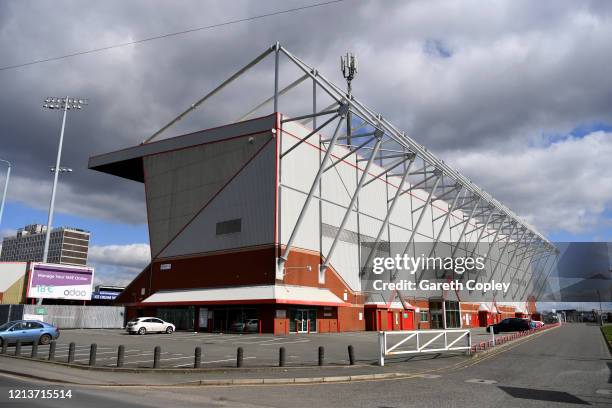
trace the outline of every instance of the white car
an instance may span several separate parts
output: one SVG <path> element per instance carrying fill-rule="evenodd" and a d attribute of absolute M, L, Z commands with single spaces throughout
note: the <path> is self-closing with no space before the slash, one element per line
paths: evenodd
<path fill-rule="evenodd" d="M 144 335 L 150 332 L 154 332 L 172 334 L 175 330 L 175 325 L 171 323 L 167 322 L 155 317 L 140 317 L 131 320 L 127 323 L 126 330 L 129 334 L 137 333 L 140 335 Z"/>

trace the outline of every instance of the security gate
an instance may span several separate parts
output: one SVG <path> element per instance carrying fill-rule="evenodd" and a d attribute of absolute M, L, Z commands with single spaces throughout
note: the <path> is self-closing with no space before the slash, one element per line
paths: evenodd
<path fill-rule="evenodd" d="M 415 330 L 411 331 L 379 331 L 379 362 L 380 366 L 384 366 L 385 356 L 433 352 L 466 350 L 469 351 L 472 345 L 471 330 Z M 396 343 L 391 344 L 392 340 Z"/>

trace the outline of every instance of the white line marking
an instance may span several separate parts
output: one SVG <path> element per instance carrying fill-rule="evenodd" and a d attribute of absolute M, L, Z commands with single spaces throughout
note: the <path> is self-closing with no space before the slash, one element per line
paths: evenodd
<path fill-rule="evenodd" d="M 182 357 L 166 358 L 160 359 L 160 363 L 166 361 L 183 359 L 190 358 L 188 359 L 192 359 L 195 357 L 191 356 L 186 356 L 188 357 Z M 126 366 L 128 364 L 135 364 L 142 363 L 153 362 L 153 359 L 148 359 L 150 360 L 140 361 L 135 361 L 125 362 Z"/>
<path fill-rule="evenodd" d="M 478 379 L 470 379 L 465 381 L 467 383 L 478 383 L 488 385 L 495 384 L 498 382 L 494 380 Z"/>
<path fill-rule="evenodd" d="M 273 343 L 259 344 L 259 346 L 282 345 L 289 344 L 293 344 L 309 342 L 312 341 L 308 339 L 304 339 L 302 340 L 291 341 L 285 342 Z"/>
<path fill-rule="evenodd" d="M 223 360 L 203 361 L 202 360 L 201 364 L 206 364 L 217 363 L 222 362 L 235 361 L 235 359 L 225 359 Z M 177 365 L 173 367 L 178 367 L 193 366 L 193 364 L 181 364 L 183 365 Z M 254 359 L 257 357 L 244 357 L 243 360 L 250 359 Z"/>

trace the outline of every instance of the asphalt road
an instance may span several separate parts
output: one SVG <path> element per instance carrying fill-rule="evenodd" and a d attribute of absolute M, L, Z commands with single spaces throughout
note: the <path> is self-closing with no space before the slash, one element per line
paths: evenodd
<path fill-rule="evenodd" d="M 125 407 L 149 406 L 214 407 L 375 407 L 380 408 L 413 407 L 574 407 L 582 405 L 600 407 L 612 407 L 612 360 L 597 326 L 582 324 L 567 324 L 559 328 L 530 338 L 479 359 L 464 361 L 453 367 L 433 372 L 429 378 L 329 384 L 278 386 L 219 387 L 134 388 L 130 389 L 73 387 L 73 399 L 35 404 L 25 401 L 0 406 Z M 2 393 L 0 401 L 6 404 L 7 387 L 41 388 L 39 384 L 1 377 Z"/>

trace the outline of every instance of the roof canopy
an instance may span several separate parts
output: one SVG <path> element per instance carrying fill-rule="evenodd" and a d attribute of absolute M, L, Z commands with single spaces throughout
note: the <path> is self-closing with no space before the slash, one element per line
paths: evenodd
<path fill-rule="evenodd" d="M 294 304 L 318 306 L 346 306 L 347 304 L 327 289 L 312 287 L 285 285 L 256 285 L 221 288 L 208 288 L 158 291 L 142 301 L 142 305 L 175 304 L 255 304 L 262 303 L 285 304 Z"/>

